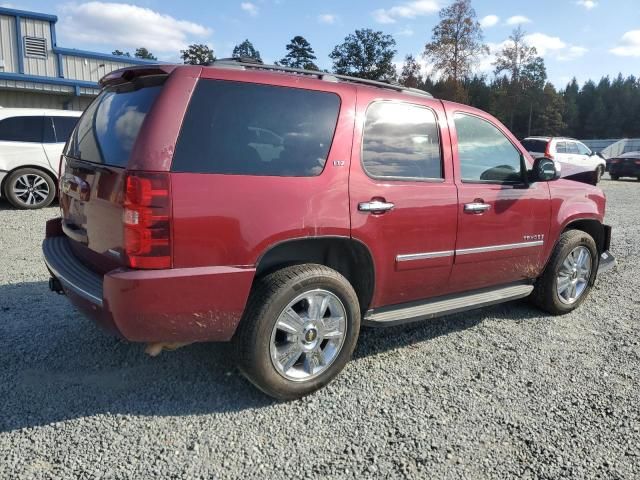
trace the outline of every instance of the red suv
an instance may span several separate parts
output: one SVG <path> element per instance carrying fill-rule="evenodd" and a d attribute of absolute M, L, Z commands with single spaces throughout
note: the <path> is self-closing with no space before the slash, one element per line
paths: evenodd
<path fill-rule="evenodd" d="M 241 371 L 267 394 L 283 399 L 299 397 L 325 385 L 342 370 L 354 350 L 361 324 L 376 326 L 397 325 L 525 297 L 552 314 L 568 313 L 584 301 L 599 271 L 615 264 L 609 252 L 610 228 L 603 224 L 605 197 L 598 187 L 559 178 L 556 164 L 548 159 L 532 159 L 508 130 L 492 116 L 468 106 L 437 100 L 427 93 L 398 86 L 330 74 L 224 60 L 209 66 L 147 66 L 119 70 L 102 79 L 103 91 L 85 111 L 66 146 L 60 165 L 60 201 L 62 217 L 48 222 L 43 248 L 52 290 L 67 294 L 74 304 L 126 340 L 170 347 L 190 342 L 234 341 Z"/>

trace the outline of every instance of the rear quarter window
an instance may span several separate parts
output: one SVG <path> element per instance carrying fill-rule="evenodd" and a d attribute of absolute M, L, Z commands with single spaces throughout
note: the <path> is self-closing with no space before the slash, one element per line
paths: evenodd
<path fill-rule="evenodd" d="M 548 142 L 544 140 L 536 139 L 526 139 L 522 141 L 522 146 L 529 152 L 536 152 L 541 153 L 545 152 Z"/>
<path fill-rule="evenodd" d="M 323 171 L 332 142 L 340 107 L 340 98 L 333 93 L 239 82 L 212 80 L 200 80 L 195 90 L 182 126 L 173 160 L 172 171 L 225 174 L 268 176 L 317 176 Z"/>
<path fill-rule="evenodd" d="M 40 116 L 17 116 L 15 117 L 10 117 L 0 121 L 0 141 L 9 141 L 22 142 L 39 143 L 43 143 L 44 127 L 44 117 Z"/>

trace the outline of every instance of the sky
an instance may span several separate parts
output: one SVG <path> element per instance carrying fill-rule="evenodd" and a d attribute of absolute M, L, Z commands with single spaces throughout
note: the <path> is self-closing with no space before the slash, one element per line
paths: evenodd
<path fill-rule="evenodd" d="M 302 35 L 312 44 L 321 68 L 332 68 L 328 55 L 334 46 L 344 41 L 345 36 L 360 28 L 371 28 L 392 35 L 397 43 L 396 63 L 400 64 L 407 53 L 421 58 L 425 43 L 430 40 L 433 27 L 438 23 L 438 9 L 450 4 L 452 0 L 416 0 L 412 1 L 352 0 L 170 0 L 82 1 L 22 0 L 18 3 L 3 4 L 15 8 L 55 14 L 59 17 L 57 32 L 59 46 L 110 53 L 114 49 L 134 52 L 136 47 L 145 46 L 161 60 L 179 61 L 179 51 L 191 43 L 204 43 L 212 47 L 218 58 L 230 56 L 233 46 L 248 38 L 260 52 L 264 62 L 271 63 L 285 56 L 285 46 L 294 35 Z M 602 76 L 631 75 L 640 76 L 640 0 L 471 0 L 483 28 L 485 39 L 492 53 L 477 64 L 474 71 L 492 76 L 493 56 L 518 24 L 527 32 L 527 40 L 544 57 L 550 80 L 560 89 L 575 76 L 581 84 L 589 79 L 599 80 Z M 430 67 L 424 62 L 425 73 Z"/>

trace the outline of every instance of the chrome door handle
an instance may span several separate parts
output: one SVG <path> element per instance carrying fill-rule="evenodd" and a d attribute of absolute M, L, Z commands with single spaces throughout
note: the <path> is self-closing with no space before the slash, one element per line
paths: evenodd
<path fill-rule="evenodd" d="M 468 203 L 464 205 L 464 211 L 468 213 L 482 213 L 487 211 L 491 208 L 491 204 L 479 203 L 476 202 L 472 203 Z"/>
<path fill-rule="evenodd" d="M 396 206 L 392 203 L 378 200 L 373 200 L 368 202 L 362 202 L 358 204 L 358 210 L 362 212 L 371 212 L 375 213 L 378 212 L 383 213 L 391 210 Z"/>

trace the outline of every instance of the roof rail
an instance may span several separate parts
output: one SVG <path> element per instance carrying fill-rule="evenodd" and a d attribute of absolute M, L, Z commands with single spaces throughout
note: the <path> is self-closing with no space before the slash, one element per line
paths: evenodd
<path fill-rule="evenodd" d="M 242 57 L 238 58 L 231 58 L 217 59 L 207 65 L 214 66 L 219 65 L 247 69 L 263 70 L 288 73 L 311 76 L 321 80 L 332 82 L 347 82 L 360 84 L 393 90 L 399 92 L 423 96 L 433 99 L 433 95 L 426 91 L 414 88 L 406 87 L 398 83 L 389 81 L 378 81 L 314 70 L 301 69 L 276 65 L 263 64 L 260 60 L 248 57 Z"/>

